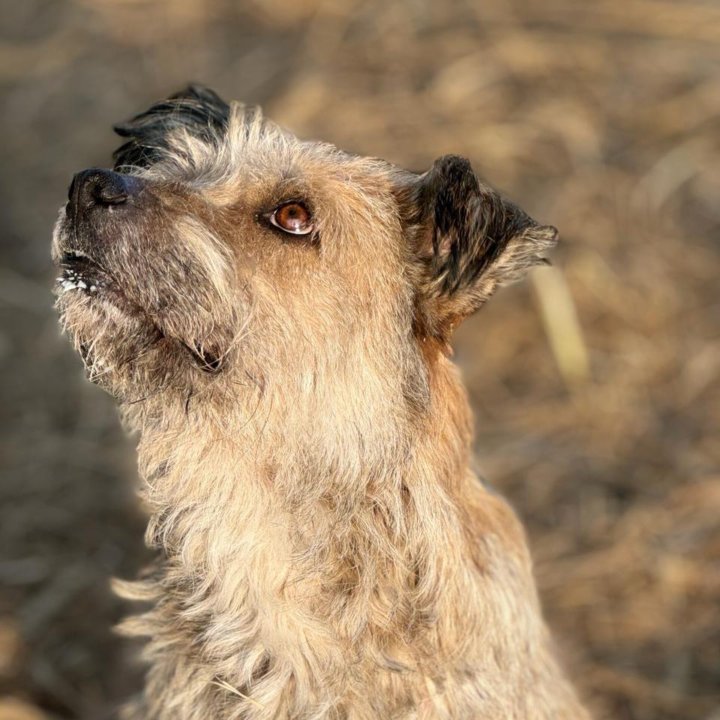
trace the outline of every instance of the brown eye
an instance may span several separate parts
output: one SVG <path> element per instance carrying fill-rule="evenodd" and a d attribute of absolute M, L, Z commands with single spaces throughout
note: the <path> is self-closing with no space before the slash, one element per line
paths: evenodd
<path fill-rule="evenodd" d="M 312 232 L 314 228 L 312 217 L 309 211 L 303 204 L 296 202 L 291 202 L 277 207 L 270 216 L 270 223 L 288 233 L 296 235 L 306 235 Z"/>

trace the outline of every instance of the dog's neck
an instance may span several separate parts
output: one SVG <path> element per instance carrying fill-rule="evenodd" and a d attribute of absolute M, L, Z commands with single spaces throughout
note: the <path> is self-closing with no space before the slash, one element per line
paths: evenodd
<path fill-rule="evenodd" d="M 139 454 L 144 496 L 149 512 L 148 543 L 161 551 L 157 576 L 124 588 L 126 597 L 156 600 L 155 610 L 124 624 L 130 635 L 152 635 L 150 656 L 157 658 L 150 672 L 148 697 L 159 703 L 169 701 L 179 686 L 211 714 L 226 701 L 227 691 L 250 711 L 260 702 L 267 710 L 260 718 L 312 714 L 329 703 L 369 704 L 366 716 L 402 716 L 400 709 L 432 702 L 442 717 L 444 683 L 462 717 L 471 715 L 478 702 L 475 686 L 467 682 L 470 672 L 490 694 L 528 683 L 558 683 L 558 670 L 548 653 L 521 529 L 504 502 L 485 493 L 467 468 L 470 430 L 464 392 L 449 364 L 443 360 L 441 392 L 429 415 L 404 428 L 385 423 L 366 431 L 374 434 L 367 446 L 351 441 L 364 438 L 357 428 L 322 426 L 297 436 L 299 419 L 285 406 L 279 415 L 220 412 L 210 406 L 164 415 L 158 410 L 135 415 L 141 434 Z M 366 691 L 383 683 L 390 685 L 379 712 Z M 139 717 L 171 717 L 159 706 L 140 710 Z M 167 642 L 177 648 L 171 654 L 160 650 Z M 552 716 L 580 718 L 581 714 Z"/>
<path fill-rule="evenodd" d="M 299 558 L 315 553 L 311 565 L 317 570 L 319 557 L 334 543 L 351 545 L 363 535 L 382 553 L 402 552 L 417 522 L 423 523 L 425 533 L 433 531 L 432 523 L 440 518 L 442 506 L 455 504 L 468 473 L 470 433 L 469 412 L 462 388 L 448 362 L 444 372 L 444 390 L 433 394 L 443 400 L 429 403 L 423 416 L 402 408 L 403 398 L 381 398 L 367 393 L 354 408 L 349 401 L 333 408 L 325 396 L 311 402 L 284 399 L 282 386 L 248 392 L 241 403 L 228 403 L 226 397 L 210 393 L 190 405 L 181 398 L 135 412 L 134 423 L 140 432 L 139 466 L 143 484 L 142 493 L 150 512 L 149 540 L 170 555 L 180 557 L 202 573 L 244 563 L 243 542 L 281 543 L 276 565 L 284 555 L 296 574 L 300 574 Z M 333 399 L 342 401 L 342 392 Z"/>
<path fill-rule="evenodd" d="M 328 408 L 321 398 L 313 418 L 307 404 L 295 413 L 265 386 L 262 404 L 249 397 L 236 412 L 207 403 L 144 412 L 140 425 L 139 461 L 143 496 L 150 514 L 147 539 L 194 588 L 193 608 L 206 607 L 216 617 L 226 613 L 228 621 L 248 610 L 248 603 L 287 614 L 289 609 L 331 621 L 332 632 L 355 638 L 379 617 L 396 616 L 399 625 L 411 623 L 401 612 L 437 618 L 444 591 L 455 582 L 448 575 L 461 563 L 466 531 L 457 508 L 462 505 L 462 484 L 468 481 L 469 425 L 467 411 L 450 416 L 451 408 L 465 408 L 462 390 L 448 365 L 444 400 L 431 410 L 437 417 L 413 418 L 392 408 L 388 416 L 342 424 L 350 410 Z M 365 412 L 372 412 L 373 397 L 366 397 Z"/>

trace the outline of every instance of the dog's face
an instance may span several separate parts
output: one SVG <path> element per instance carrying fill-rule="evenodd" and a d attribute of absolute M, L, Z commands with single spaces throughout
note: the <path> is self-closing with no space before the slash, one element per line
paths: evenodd
<path fill-rule="evenodd" d="M 273 381 L 291 396 L 309 395 L 323 384 L 362 386 L 367 397 L 395 394 L 417 405 L 426 389 L 423 380 L 433 353 L 442 353 L 453 325 L 481 305 L 499 283 L 514 279 L 554 243 L 555 229 L 541 226 L 477 180 L 468 163 L 457 157 L 443 157 L 422 176 L 402 171 L 382 161 L 347 155 L 326 144 L 300 141 L 245 106 L 226 104 L 210 91 L 193 86 L 116 129 L 127 141 L 115 152 L 115 171 L 93 169 L 76 174 L 55 230 L 53 256 L 61 271 L 56 286 L 61 317 L 92 378 L 126 403 L 163 391 L 184 396 L 222 384 L 224 396 L 240 393 L 249 382 L 261 386 Z"/>

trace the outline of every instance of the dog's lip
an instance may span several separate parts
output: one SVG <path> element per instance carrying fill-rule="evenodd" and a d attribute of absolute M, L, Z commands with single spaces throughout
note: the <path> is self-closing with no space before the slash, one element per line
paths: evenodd
<path fill-rule="evenodd" d="M 110 288 L 116 288 L 116 284 L 111 275 L 104 267 L 86 252 L 72 248 L 62 248 L 58 264 L 61 273 L 56 279 L 56 293 L 61 296 L 70 291 L 80 291 L 86 294 L 94 294 Z"/>
<path fill-rule="evenodd" d="M 80 250 L 73 249 L 69 248 L 62 251 L 62 262 L 72 261 L 80 259 L 86 259 L 92 261 L 92 258 L 86 253 Z"/>
<path fill-rule="evenodd" d="M 204 347 L 204 344 L 166 335 L 161 323 L 150 315 L 141 307 L 128 299 L 118 286 L 113 277 L 96 259 L 84 251 L 66 247 L 61 249 L 58 264 L 63 273 L 56 278 L 56 294 L 60 297 L 72 291 L 78 291 L 86 297 L 91 295 L 106 300 L 130 313 L 144 317 L 157 333 L 159 337 L 174 339 L 189 355 L 199 369 L 208 374 L 216 374 L 224 367 L 224 357 L 217 348 Z"/>
<path fill-rule="evenodd" d="M 104 270 L 98 261 L 87 253 L 83 251 L 71 248 L 61 250 L 60 267 L 70 267 L 82 264 L 95 266 L 99 269 Z"/>

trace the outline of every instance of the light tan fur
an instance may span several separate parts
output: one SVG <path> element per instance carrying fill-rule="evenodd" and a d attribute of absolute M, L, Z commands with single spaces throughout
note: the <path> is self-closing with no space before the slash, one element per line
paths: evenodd
<path fill-rule="evenodd" d="M 400 187 L 409 175 L 381 161 L 350 156 L 324 144 L 302 142 L 241 105 L 232 105 L 226 132 L 212 143 L 179 128 L 160 160 L 129 172 L 147 182 L 152 200 L 141 218 L 115 226 L 107 263 L 133 308 L 78 292 L 61 293 L 58 304 L 68 334 L 82 353 L 92 378 L 117 397 L 126 426 L 137 435 L 142 498 L 149 514 L 147 543 L 158 551 L 158 562 L 140 581 L 115 585 L 124 597 L 150 603 L 150 609 L 122 624 L 123 633 L 148 637 L 145 656 L 150 665 L 144 695 L 126 709 L 124 717 L 147 720 L 396 719 L 476 718 L 480 720 L 581 720 L 588 717 L 558 667 L 541 617 L 523 530 L 505 502 L 482 485 L 470 470 L 471 413 L 458 373 L 444 351 L 449 334 L 427 330 L 415 257 L 420 235 L 402 207 Z M 308 198 L 316 210 L 318 243 L 286 241 L 256 223 L 255 209 L 284 191 Z M 220 357 L 219 372 L 203 372 L 187 347 Z M 72 233 L 64 212 L 55 233 L 55 255 L 59 258 Z M 519 239 L 496 261 L 495 271 L 518 251 Z"/>

